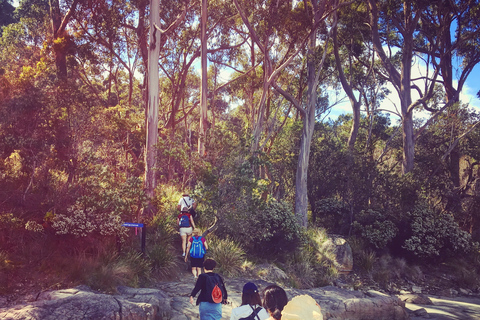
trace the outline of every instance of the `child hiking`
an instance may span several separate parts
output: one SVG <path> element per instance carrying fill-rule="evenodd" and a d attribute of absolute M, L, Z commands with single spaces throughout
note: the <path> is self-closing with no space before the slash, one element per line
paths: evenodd
<path fill-rule="evenodd" d="M 208 249 L 208 245 L 205 238 L 200 235 L 200 231 L 196 228 L 193 232 L 193 236 L 189 240 L 187 246 L 186 252 L 188 252 L 190 256 L 191 268 L 195 281 L 202 272 L 202 268 L 204 264 L 204 258 L 205 254 Z M 187 262 L 188 254 L 185 258 L 185 262 Z"/>
<path fill-rule="evenodd" d="M 227 292 L 222 278 L 217 274 L 213 272 L 213 271 L 216 266 L 216 261 L 212 259 L 205 259 L 204 265 L 205 273 L 199 275 L 194 288 L 191 293 L 190 298 L 190 303 L 194 305 L 194 298 L 197 293 L 200 292 L 195 305 L 199 305 L 200 320 L 218 320 L 222 319 L 222 303 L 227 303 Z"/>

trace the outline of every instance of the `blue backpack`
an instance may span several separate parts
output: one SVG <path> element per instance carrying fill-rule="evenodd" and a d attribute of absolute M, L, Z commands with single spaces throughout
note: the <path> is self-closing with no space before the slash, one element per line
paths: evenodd
<path fill-rule="evenodd" d="M 188 215 L 185 214 L 181 216 L 179 220 L 179 227 L 188 227 L 186 228 L 190 227 L 190 220 Z"/>
<path fill-rule="evenodd" d="M 197 237 L 193 236 L 192 238 L 192 242 L 190 252 L 190 257 L 193 258 L 203 258 L 205 254 L 205 249 L 202 241 L 202 237 L 200 236 Z"/>

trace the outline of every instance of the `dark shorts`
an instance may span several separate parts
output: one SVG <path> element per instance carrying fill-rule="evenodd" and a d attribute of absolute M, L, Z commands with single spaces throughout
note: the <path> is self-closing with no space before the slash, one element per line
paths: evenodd
<path fill-rule="evenodd" d="M 203 266 L 204 258 L 190 258 L 191 262 L 191 267 L 202 268 Z"/>

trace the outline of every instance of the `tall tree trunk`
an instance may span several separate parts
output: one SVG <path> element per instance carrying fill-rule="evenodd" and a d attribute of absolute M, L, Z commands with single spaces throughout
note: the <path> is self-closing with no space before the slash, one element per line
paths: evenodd
<path fill-rule="evenodd" d="M 50 0 L 50 16 L 52 28 L 53 38 L 55 42 L 53 49 L 55 54 L 55 61 L 57 76 L 60 80 L 65 80 L 67 77 L 67 69 L 65 49 L 65 41 L 58 41 L 64 36 L 64 32 L 60 29 L 62 20 L 59 4 L 59 0 Z"/>
<path fill-rule="evenodd" d="M 156 27 L 160 26 L 159 6 L 160 6 L 159 0 L 150 0 L 150 31 L 148 55 L 147 82 L 147 91 L 146 124 L 146 140 L 145 163 L 145 190 L 149 199 L 153 198 L 156 185 L 155 170 L 157 161 L 156 152 L 156 145 L 158 141 L 158 119 L 159 97 L 159 76 L 158 65 L 160 46 L 160 33 Z"/>
<path fill-rule="evenodd" d="M 308 74 L 307 105 L 307 109 L 303 119 L 303 126 L 300 144 L 300 148 L 296 176 L 295 210 L 296 215 L 300 225 L 307 228 L 308 218 L 307 214 L 308 210 L 308 198 L 307 179 L 308 175 L 309 159 L 311 143 L 314 131 L 315 121 L 315 113 L 317 98 L 317 80 L 315 66 L 316 33 L 314 31 L 310 37 L 307 50 L 307 70 Z"/>
<path fill-rule="evenodd" d="M 207 0 L 202 0 L 201 21 L 201 67 L 202 71 L 201 78 L 201 87 L 200 120 L 199 128 L 198 147 L 198 152 L 201 157 L 205 156 L 205 143 L 207 127 L 207 88 L 208 84 L 207 79 L 207 37 L 206 33 L 207 23 Z"/>

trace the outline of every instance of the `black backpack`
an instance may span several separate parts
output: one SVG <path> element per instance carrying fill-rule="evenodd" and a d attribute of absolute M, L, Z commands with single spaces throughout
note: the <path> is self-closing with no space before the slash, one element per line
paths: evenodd
<path fill-rule="evenodd" d="M 225 288 L 223 287 L 223 283 L 219 275 L 215 274 L 211 275 L 207 275 L 206 280 L 206 288 L 207 292 L 208 302 L 215 303 L 221 303 L 226 300 Z"/>
<path fill-rule="evenodd" d="M 254 319 L 260 320 L 259 316 L 258 318 L 258 313 L 261 311 L 262 307 L 258 307 L 255 309 L 250 305 L 253 311 L 249 316 L 244 318 L 240 318 L 239 320 L 256 320 Z"/>

